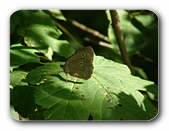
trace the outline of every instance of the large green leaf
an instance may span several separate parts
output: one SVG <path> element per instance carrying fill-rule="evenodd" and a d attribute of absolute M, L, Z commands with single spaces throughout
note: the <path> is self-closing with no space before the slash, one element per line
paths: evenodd
<path fill-rule="evenodd" d="M 66 76 L 63 72 L 59 73 L 55 73 L 60 70 L 59 63 L 48 65 L 51 68 L 45 68 L 48 66 L 41 67 L 29 73 L 27 78 L 30 83 L 38 83 L 38 86 L 36 86 L 34 97 L 36 103 L 44 108 L 44 115 L 45 119 L 54 120 L 87 120 L 90 114 L 92 115 L 94 120 L 147 120 L 151 119 L 155 117 L 157 113 L 157 109 L 148 99 L 144 94 L 144 92 L 149 92 L 157 96 L 158 94 L 157 86 L 153 82 L 147 81 L 131 75 L 129 69 L 125 65 L 119 64 L 109 60 L 104 59 L 103 57 L 95 56 L 94 63 L 94 72 L 92 76 L 89 80 L 85 80 L 71 77 L 69 76 L 66 83 Z M 36 78 L 30 78 L 32 77 L 36 74 Z"/>

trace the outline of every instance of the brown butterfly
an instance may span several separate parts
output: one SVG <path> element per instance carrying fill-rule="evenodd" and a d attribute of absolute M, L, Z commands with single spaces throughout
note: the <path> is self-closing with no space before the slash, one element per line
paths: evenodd
<path fill-rule="evenodd" d="M 94 67 L 93 66 L 93 62 L 94 52 L 91 46 L 88 46 L 84 48 L 76 52 L 76 53 L 69 57 L 65 64 L 66 65 L 62 65 L 59 67 L 63 68 L 64 71 L 66 75 L 69 74 L 72 76 L 79 78 L 85 79 L 86 80 L 90 78 L 93 72 Z"/>

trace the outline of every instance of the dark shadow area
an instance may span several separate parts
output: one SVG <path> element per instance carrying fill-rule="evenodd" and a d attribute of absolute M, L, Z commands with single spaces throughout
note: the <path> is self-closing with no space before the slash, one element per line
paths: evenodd
<path fill-rule="evenodd" d="M 128 95 L 123 92 L 119 93 L 121 94 L 113 94 L 115 95 L 119 98 L 118 103 L 115 107 L 111 107 L 111 105 L 108 109 L 107 107 L 107 111 L 111 111 L 111 113 L 110 117 L 106 118 L 103 119 L 106 120 L 123 120 L 127 121 L 138 120 L 138 121 L 143 120 L 152 120 L 155 116 L 156 118 L 157 113 L 158 113 L 157 109 L 153 106 L 147 98 L 144 99 L 140 106 L 139 106 L 137 102 L 132 95 Z"/>

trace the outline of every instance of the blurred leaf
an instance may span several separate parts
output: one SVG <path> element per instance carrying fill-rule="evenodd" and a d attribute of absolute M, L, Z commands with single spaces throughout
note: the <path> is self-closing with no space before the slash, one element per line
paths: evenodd
<path fill-rule="evenodd" d="M 134 26 L 133 25 L 129 19 L 128 17 L 128 13 L 124 10 L 117 10 L 118 12 L 119 17 L 120 21 L 120 25 L 122 29 L 125 43 L 126 45 L 127 50 L 130 54 L 136 52 L 136 51 L 141 49 L 144 46 L 145 42 L 144 36 L 142 36 L 141 32 Z M 108 35 L 113 46 L 118 53 L 120 53 L 118 45 L 114 34 L 114 30 L 113 30 L 111 25 L 109 25 L 108 34 Z M 110 21 L 111 21 L 110 16 L 109 11 L 107 11 L 107 14 Z"/>
<path fill-rule="evenodd" d="M 148 78 L 144 70 L 140 68 L 136 67 L 133 66 L 133 71 L 134 69 L 135 76 L 139 76 L 140 78 L 148 80 Z"/>
<path fill-rule="evenodd" d="M 27 74 L 26 72 L 22 71 L 14 71 L 10 73 L 10 86 L 11 84 L 14 88 L 16 85 L 20 85 L 21 83 L 21 81 L 23 78 L 24 80 Z"/>
<path fill-rule="evenodd" d="M 22 117 L 27 118 L 29 114 L 30 115 L 33 114 L 34 110 L 35 112 L 35 105 L 33 96 L 34 92 L 34 87 L 23 86 L 19 86 L 13 89 L 11 89 L 10 96 L 10 101 L 11 101 L 14 108 Z"/>
<path fill-rule="evenodd" d="M 136 51 L 140 50 L 144 47 L 152 43 L 152 40 L 155 38 L 158 38 L 158 32 L 156 32 L 156 37 L 153 37 L 153 36 L 149 34 L 152 33 L 156 30 L 157 31 L 158 29 L 157 27 L 154 31 L 150 31 L 150 25 L 151 27 L 153 23 L 154 27 L 156 23 L 157 26 L 159 24 L 156 22 L 155 21 L 154 15 L 147 14 L 146 16 L 144 13 L 144 17 L 141 13 L 139 13 L 135 16 L 136 15 L 132 15 L 128 12 L 124 10 L 118 10 L 117 9 L 120 20 L 120 25 L 122 29 L 125 43 L 126 45 L 127 51 L 131 54 L 135 53 Z M 110 24 L 108 32 L 111 42 L 117 51 L 119 52 L 118 45 L 116 41 L 115 35 L 114 34 L 114 30 L 113 30 L 111 25 Z M 110 21 L 111 21 L 109 11 L 107 11 L 107 14 Z"/>
<path fill-rule="evenodd" d="M 16 45 L 12 45 L 10 49 L 10 68 L 12 69 L 17 67 L 21 65 L 23 65 L 29 62 L 33 62 L 40 63 L 40 60 L 35 53 L 35 52 L 39 52 L 37 50 L 24 46 L 20 44 L 14 44 Z"/>
<path fill-rule="evenodd" d="M 76 51 L 74 51 L 74 50 L 70 45 L 68 41 L 64 40 L 57 40 L 56 38 L 55 42 L 58 44 L 51 44 L 51 47 L 54 52 L 58 52 L 56 53 L 60 56 L 63 56 L 67 58 Z"/>
<path fill-rule="evenodd" d="M 42 11 L 48 14 L 50 12 L 54 17 L 59 19 L 62 20 L 66 20 L 61 11 L 59 10 L 53 9 L 49 9 L 51 10 L 44 10 Z"/>
<path fill-rule="evenodd" d="M 38 24 L 31 24 L 30 26 L 25 29 L 26 28 L 20 28 L 19 33 L 19 34 L 23 36 L 26 44 L 31 47 L 35 47 L 42 48 L 42 49 L 49 45 L 50 46 L 56 44 L 57 44 L 55 40 L 60 36 L 61 32 L 57 29 L 56 28 L 55 26 L 46 25 Z"/>
<path fill-rule="evenodd" d="M 51 54 L 51 52 L 49 56 L 50 48 L 53 51 L 58 53 L 58 55 L 63 56 L 62 53 L 66 52 L 67 57 L 71 55 L 69 54 L 72 54 L 74 50 L 66 40 L 60 40 L 58 39 L 62 33 L 56 26 L 53 20 L 54 19 L 49 18 L 49 15 L 48 15 L 42 11 L 31 11 L 21 10 L 16 12 L 11 16 L 11 20 L 16 19 L 18 18 L 19 20 L 17 22 L 10 25 L 12 26 L 13 24 L 16 26 L 15 24 L 17 23 L 18 29 L 17 27 L 17 31 L 18 35 L 22 36 L 24 39 L 25 44 L 29 47 L 33 47 L 36 48 L 46 56 L 50 59 L 52 58 Z M 54 11 L 50 11 L 56 16 L 61 16 L 61 13 L 53 10 Z M 25 21 L 22 20 L 24 19 Z"/>

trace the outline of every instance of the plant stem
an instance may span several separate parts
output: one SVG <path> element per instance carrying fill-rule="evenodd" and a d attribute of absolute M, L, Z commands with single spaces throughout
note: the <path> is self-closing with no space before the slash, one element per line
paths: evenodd
<path fill-rule="evenodd" d="M 126 64 L 128 66 L 132 74 L 133 74 L 132 66 L 129 58 L 128 53 L 126 49 L 126 46 L 125 45 L 123 36 L 122 31 L 120 27 L 120 22 L 118 14 L 116 10 L 110 10 L 110 14 L 112 21 L 112 25 L 111 23 L 113 30 L 114 28 L 114 31 L 116 38 L 121 54 L 122 59 L 125 65 Z"/>

